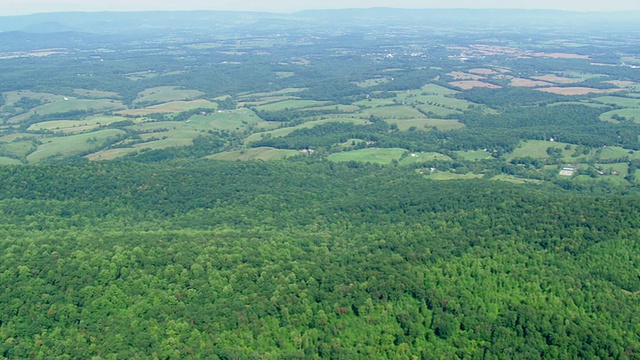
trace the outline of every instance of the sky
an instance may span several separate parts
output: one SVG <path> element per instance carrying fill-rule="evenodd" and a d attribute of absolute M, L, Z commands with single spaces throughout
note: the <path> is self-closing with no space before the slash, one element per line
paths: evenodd
<path fill-rule="evenodd" d="M 374 7 L 419 8 L 509 8 L 532 9 L 548 9 L 582 11 L 624 11 L 635 10 L 640 11 L 640 1 L 636 0 L 477 0 L 157 0 L 156 0 L 0 0 L 0 16 L 18 15 L 42 12 L 77 11 L 129 11 L 152 10 L 227 10 L 260 11 L 286 13 L 309 9 L 367 8 Z"/>

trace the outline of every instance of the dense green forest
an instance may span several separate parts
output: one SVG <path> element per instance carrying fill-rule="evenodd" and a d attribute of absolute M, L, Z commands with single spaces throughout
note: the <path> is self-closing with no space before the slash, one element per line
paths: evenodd
<path fill-rule="evenodd" d="M 0 336 L 0 359 L 368 359 L 640 359 L 640 55 L 634 14 L 585 14 L 554 12 L 371 9 L 280 14 L 217 12 L 63 13 L 0 18 Z"/>
<path fill-rule="evenodd" d="M 224 358 L 411 358 L 470 357 L 515 358 L 637 357 L 640 345 L 637 308 L 640 201 L 637 195 L 588 195 L 541 186 L 526 187 L 487 181 L 434 182 L 381 166 L 357 166 L 305 160 L 267 163 L 189 162 L 176 161 L 145 164 L 127 161 L 93 164 L 2 167 L 0 210 L 3 216 L 0 271 L 2 314 L 0 354 L 7 358 L 42 357 L 162 358 L 203 357 Z"/>

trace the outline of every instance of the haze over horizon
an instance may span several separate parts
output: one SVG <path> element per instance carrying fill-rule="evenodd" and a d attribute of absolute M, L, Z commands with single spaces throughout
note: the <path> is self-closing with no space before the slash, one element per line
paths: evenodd
<path fill-rule="evenodd" d="M 466 0 L 432 0 L 428 1 L 412 0 L 345 0 L 307 1 L 277 0 L 266 2 L 258 0 L 218 1 L 196 0 L 169 0 L 165 1 L 143 0 L 114 0 L 108 1 L 64 0 L 58 1 L 36 0 L 25 1 L 13 0 L 0 0 L 0 16 L 24 15 L 36 13 L 72 11 L 138 11 L 161 10 L 226 10 L 286 13 L 312 9 L 337 9 L 382 7 L 423 9 L 436 8 L 501 9 L 536 9 L 582 11 L 640 11 L 640 2 L 633 0 L 620 0 L 613 2 L 607 2 L 599 0 L 568 0 L 564 1 L 542 0 L 526 0 L 516 5 L 510 0 L 484 0 L 480 1 Z"/>

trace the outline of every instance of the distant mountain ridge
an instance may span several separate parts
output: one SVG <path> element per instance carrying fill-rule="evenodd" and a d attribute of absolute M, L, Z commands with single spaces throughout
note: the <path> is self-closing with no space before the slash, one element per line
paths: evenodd
<path fill-rule="evenodd" d="M 48 33 L 72 31 L 94 33 L 121 33 L 133 31 L 145 32 L 153 30 L 199 29 L 212 30 L 220 28 L 239 27 L 285 23 L 289 22 L 296 23 L 312 22 L 318 24 L 369 26 L 381 23 L 400 22 L 407 25 L 454 26 L 476 26 L 495 25 L 511 27 L 532 26 L 618 26 L 622 27 L 635 26 L 640 18 L 640 12 L 574 12 L 554 10 L 473 9 L 409 9 L 387 8 L 367 8 L 363 9 L 309 10 L 289 14 L 235 11 L 152 11 L 130 12 L 62 12 L 0 17 L 0 32 L 19 31 L 34 33 Z"/>

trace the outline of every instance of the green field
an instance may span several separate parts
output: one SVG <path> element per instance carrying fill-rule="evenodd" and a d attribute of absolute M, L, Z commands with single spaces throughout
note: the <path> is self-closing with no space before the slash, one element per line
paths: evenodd
<path fill-rule="evenodd" d="M 423 172 L 427 178 L 433 180 L 451 180 L 474 179 L 478 179 L 484 176 L 481 174 L 476 174 L 472 173 L 460 174 L 448 172 L 442 172 L 438 171 L 431 173 L 427 170 Z"/>
<path fill-rule="evenodd" d="M 417 130 L 430 130 L 434 127 L 440 130 L 452 130 L 459 129 L 465 127 L 465 125 L 456 120 L 430 119 L 421 118 L 423 119 L 386 119 L 387 123 L 392 124 L 396 124 L 400 130 L 405 131 L 413 127 Z"/>
<path fill-rule="evenodd" d="M 298 129 L 309 128 L 314 127 L 318 125 L 325 124 L 331 122 L 345 122 L 357 124 L 366 124 L 370 122 L 366 119 L 356 118 L 337 117 L 323 120 L 317 120 L 306 122 L 297 126 L 281 128 L 279 129 L 256 133 L 250 135 L 243 140 L 245 144 L 261 140 L 265 136 L 277 137 L 281 137 L 285 136 Z"/>
<path fill-rule="evenodd" d="M 188 126 L 190 128 L 206 130 L 213 129 L 236 131 L 244 129 L 251 126 L 257 129 L 267 129 L 276 127 L 280 124 L 276 122 L 268 122 L 261 119 L 252 111 L 248 109 L 241 109 L 237 110 L 216 112 L 206 115 L 194 115 L 187 120 Z"/>
<path fill-rule="evenodd" d="M 636 159 L 640 158 L 640 152 L 630 150 L 615 146 L 608 146 L 610 147 L 605 147 L 597 150 L 596 155 L 597 155 L 597 159 L 601 160 L 605 160 L 620 159 L 628 157 L 630 159 Z"/>
<path fill-rule="evenodd" d="M 22 164 L 19 160 L 12 158 L 1 156 L 0 157 L 0 165 L 18 165 Z"/>
<path fill-rule="evenodd" d="M 80 120 L 65 120 L 47 121 L 34 124 L 29 127 L 26 131 L 39 131 L 44 130 L 51 131 L 55 133 L 73 133 L 89 131 L 101 126 L 108 125 L 115 122 L 121 121 L 132 120 L 128 118 L 117 116 L 94 116 Z"/>
<path fill-rule="evenodd" d="M 162 86 L 147 89 L 139 93 L 137 97 L 133 102 L 134 104 L 145 103 L 164 103 L 174 101 L 181 101 L 192 100 L 201 96 L 205 93 L 195 90 L 188 90 L 173 86 Z"/>
<path fill-rule="evenodd" d="M 379 118 L 386 119 L 414 119 L 425 118 L 425 116 L 417 110 L 413 108 L 408 106 L 397 105 L 395 106 L 384 106 L 366 109 L 361 112 L 363 114 L 367 116 L 373 115 Z"/>
<path fill-rule="evenodd" d="M 467 160 L 475 161 L 478 160 L 491 159 L 492 157 L 490 153 L 486 151 L 480 150 L 476 150 L 474 151 L 455 151 L 455 154 L 461 157 L 462 159 Z"/>
<path fill-rule="evenodd" d="M 591 99 L 596 102 L 608 105 L 611 105 L 624 108 L 629 108 L 640 107 L 640 100 L 638 99 L 631 98 L 619 96 L 603 96 Z"/>
<path fill-rule="evenodd" d="M 118 99 L 122 96 L 115 92 L 97 90 L 79 89 L 74 89 L 73 94 L 77 96 L 82 98 L 105 99 Z"/>
<path fill-rule="evenodd" d="M 50 102 L 63 101 L 65 96 L 56 94 L 36 92 L 25 90 L 23 91 L 16 91 L 4 92 L 5 101 L 7 105 L 12 105 L 18 101 L 23 97 L 27 98 L 40 100 L 46 102 Z"/>
<path fill-rule="evenodd" d="M 305 100 L 290 99 L 288 100 L 280 101 L 257 106 L 256 109 L 260 111 L 279 111 L 287 109 L 300 109 L 321 106 L 331 103 L 327 101 Z"/>
<path fill-rule="evenodd" d="M 63 113 L 73 111 L 102 111 L 123 109 L 124 105 L 120 101 L 114 100 L 108 100 L 102 99 L 100 100 L 88 99 L 66 98 L 69 100 L 64 100 L 64 97 L 62 100 L 38 106 L 26 113 L 9 119 L 8 123 L 19 123 L 26 120 L 33 115 L 47 115 L 59 113 Z"/>
<path fill-rule="evenodd" d="M 24 158 L 37 147 L 34 139 L 17 139 L 10 142 L 0 142 L 0 149 L 3 154 L 7 154 L 15 157 Z"/>
<path fill-rule="evenodd" d="M 357 82 L 354 82 L 357 86 L 365 88 L 368 87 L 376 86 L 390 81 L 390 79 L 385 77 L 381 77 L 383 78 L 377 78 L 369 79 Z"/>
<path fill-rule="evenodd" d="M 497 181 L 501 181 L 518 184 L 535 183 L 541 183 L 544 181 L 532 179 L 526 179 L 517 177 L 512 175 L 504 174 L 500 174 L 495 176 L 491 177 L 491 180 Z"/>
<path fill-rule="evenodd" d="M 124 134 L 124 131 L 116 129 L 107 129 L 89 133 L 60 137 L 42 138 L 42 143 L 35 151 L 27 156 L 28 163 L 35 163 L 47 158 L 56 157 L 66 157 L 86 152 L 101 147 L 105 142 L 118 136 Z"/>
<path fill-rule="evenodd" d="M 452 160 L 449 156 L 439 153 L 435 152 L 421 152 L 417 153 L 411 153 L 407 156 L 401 159 L 399 163 L 401 165 L 407 165 L 421 163 L 428 161 L 437 160 Z"/>
<path fill-rule="evenodd" d="M 335 153 L 329 156 L 329 161 L 340 162 L 354 161 L 359 162 L 366 162 L 382 164 L 390 164 L 394 160 L 399 160 L 400 158 L 407 150 L 398 148 L 367 148 L 358 150 Z"/>
<path fill-rule="evenodd" d="M 574 154 L 573 146 L 567 143 L 538 140 L 530 140 L 528 141 L 523 141 L 518 148 L 515 149 L 512 153 L 507 156 L 507 160 L 511 160 L 515 158 L 527 157 L 538 158 L 547 158 L 551 157 L 547 153 L 547 149 L 551 148 L 560 149 L 562 150 L 562 157 L 571 159 L 571 155 Z M 567 145 L 571 146 L 571 150 L 564 150 Z"/>
<path fill-rule="evenodd" d="M 640 108 L 628 108 L 624 109 L 620 109 L 607 112 L 600 115 L 600 119 L 604 121 L 615 122 L 619 122 L 611 117 L 617 114 L 619 117 L 623 117 L 630 121 L 632 121 L 636 123 L 640 123 Z"/>
<path fill-rule="evenodd" d="M 146 107 L 139 109 L 130 109 L 117 112 L 118 115 L 141 116 L 157 113 L 178 113 L 197 109 L 201 108 L 206 109 L 217 109 L 219 104 L 201 99 L 200 100 L 186 101 L 175 101 Z"/>
<path fill-rule="evenodd" d="M 229 161 L 240 160 L 275 160 L 284 159 L 284 158 L 301 154 L 299 151 L 293 150 L 285 150 L 266 147 L 260 147 L 258 148 L 245 149 L 220 153 L 208 156 L 206 158 L 214 160 L 225 160 Z"/>

